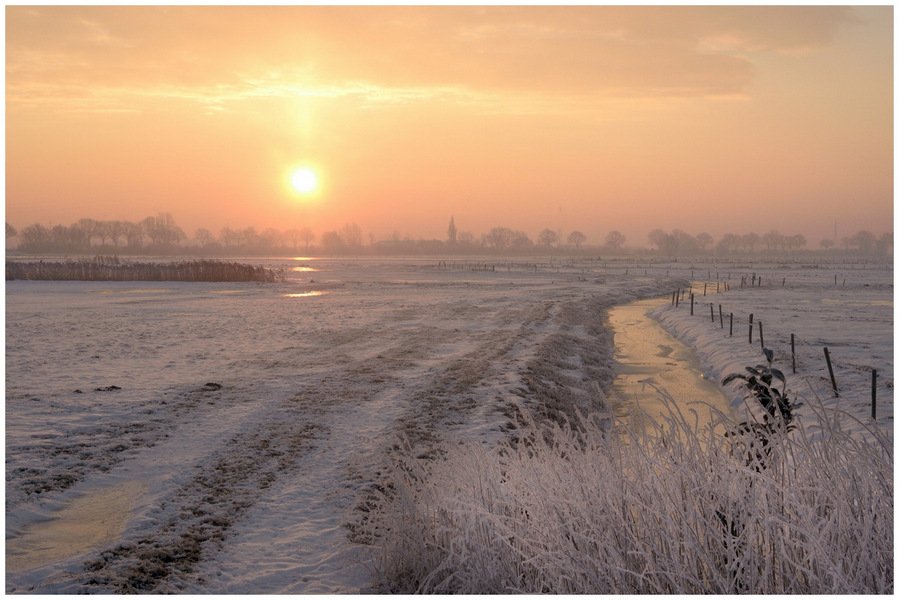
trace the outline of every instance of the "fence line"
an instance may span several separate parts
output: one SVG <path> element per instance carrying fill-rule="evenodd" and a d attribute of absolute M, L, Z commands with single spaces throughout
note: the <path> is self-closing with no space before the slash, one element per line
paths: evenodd
<path fill-rule="evenodd" d="M 796 345 L 798 340 L 800 348 L 822 348 L 832 390 L 835 398 L 840 398 L 840 393 L 835 374 L 834 367 L 841 368 L 841 365 L 836 363 L 827 346 L 822 343 L 814 344 L 797 337 L 795 333 L 789 333 L 789 353 L 792 372 L 798 374 Z M 871 419 L 876 421 L 877 369 L 866 365 L 853 365 L 849 363 L 843 363 L 842 369 L 871 370 Z M 752 346 L 752 335 L 754 325 L 758 324 L 760 348 L 764 351 L 765 347 L 763 324 L 761 320 L 754 320 L 754 313 L 750 313 L 746 322 L 748 329 L 748 342 Z M 729 312 L 729 337 L 733 337 L 734 327 L 734 322 L 741 323 L 740 319 L 736 317 L 734 312 Z M 724 330 L 723 315 L 723 304 L 719 303 L 718 308 L 719 329 Z M 714 303 L 710 303 L 710 315 L 713 327 L 715 323 Z M 691 301 L 690 314 L 694 316 L 693 299 L 692 293 L 690 297 Z M 677 302 L 671 303 L 677 308 Z M 677 295 L 681 290 L 679 290 L 673 294 Z M 720 289 L 716 289 L 716 293 L 720 293 Z M 805 363 L 800 362 L 800 367 Z"/>

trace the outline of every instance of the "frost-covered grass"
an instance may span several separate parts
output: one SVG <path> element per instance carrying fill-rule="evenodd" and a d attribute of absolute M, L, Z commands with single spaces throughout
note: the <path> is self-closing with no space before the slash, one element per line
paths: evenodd
<path fill-rule="evenodd" d="M 396 592 L 467 593 L 891 593 L 893 589 L 893 462 L 891 444 L 879 431 L 867 429 L 867 436 L 848 435 L 839 424 L 846 418 L 817 406 L 817 421 L 828 435 L 807 437 L 800 419 L 798 430 L 774 442 L 774 459 L 766 469 L 750 464 L 721 432 L 735 424 L 722 417 L 715 432 L 695 433 L 691 415 L 673 411 L 665 421 L 637 434 L 625 427 L 607 432 L 600 424 L 582 419 L 575 428 L 554 426 L 549 436 L 531 424 L 518 448 L 491 449 L 472 443 L 449 449 L 445 460 L 435 463 L 409 463 L 400 468 L 379 523 L 380 549 L 379 577 L 382 589 Z"/>

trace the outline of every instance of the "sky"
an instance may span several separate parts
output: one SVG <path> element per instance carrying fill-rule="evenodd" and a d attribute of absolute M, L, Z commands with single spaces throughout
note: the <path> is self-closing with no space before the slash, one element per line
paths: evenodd
<path fill-rule="evenodd" d="M 190 236 L 196 228 L 310 228 L 319 234 L 354 222 L 376 241 L 396 234 L 444 239 L 451 215 L 459 230 L 479 235 L 497 225 L 522 230 L 535 239 L 540 230 L 583 231 L 589 243 L 601 243 L 611 229 L 625 233 L 628 245 L 645 246 L 652 228 L 712 234 L 759 232 L 803 233 L 812 241 L 867 229 L 879 235 L 893 226 L 893 120 L 892 7 L 785 6 L 665 7 L 468 7 L 6 6 L 6 220 L 18 228 L 34 223 L 69 224 L 83 217 L 137 221 L 167 211 Z M 315 190 L 298 191 L 290 182 L 299 167 L 315 175 Z"/>

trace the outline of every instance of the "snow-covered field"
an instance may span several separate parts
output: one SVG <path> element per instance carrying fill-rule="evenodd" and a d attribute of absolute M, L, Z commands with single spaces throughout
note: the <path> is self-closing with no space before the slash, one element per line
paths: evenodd
<path fill-rule="evenodd" d="M 6 592 L 182 592 L 205 593 L 356 592 L 372 584 L 372 559 L 367 516 L 398 459 L 430 459 L 463 442 L 492 444 L 519 435 L 514 416 L 524 409 L 537 421 L 597 409 L 614 376 L 612 334 L 605 322 L 605 309 L 638 298 L 665 296 L 689 280 L 715 276 L 716 266 L 602 261 L 505 261 L 299 259 L 263 261 L 289 270 L 289 281 L 281 284 L 7 282 L 6 291 Z M 733 290 L 711 298 L 735 312 L 734 339 L 711 327 L 701 301 L 692 319 L 688 307 L 658 309 L 659 319 L 678 336 L 698 345 L 710 378 L 760 361 L 758 349 L 737 339 L 738 301 L 752 307 L 784 366 L 777 340 L 794 331 L 810 348 L 824 340 L 838 365 L 861 365 L 858 378 L 837 370 L 844 405 L 856 407 L 860 419 L 871 385 L 851 397 L 865 365 L 876 366 L 880 377 L 878 426 L 892 428 L 892 266 L 772 264 L 762 270 L 766 279 L 788 279 L 783 289 Z M 757 266 L 717 265 L 733 287 Z M 835 302 L 854 302 L 857 318 L 847 320 Z M 809 378 L 818 368 L 810 354 L 798 363 Z M 846 287 L 833 288 L 833 272 L 846 273 Z M 829 307 L 836 320 L 819 323 L 822 307 Z M 490 270 L 471 270 L 480 261 Z"/>
<path fill-rule="evenodd" d="M 471 271 L 460 261 L 439 269 L 436 260 L 268 260 L 266 265 L 288 267 L 292 279 L 285 284 L 244 284 L 9 282 L 6 288 L 6 452 L 7 592 L 337 592 L 364 589 L 369 579 L 364 538 L 353 524 L 365 519 L 366 501 L 396 453 L 427 457 L 446 441 L 495 440 L 508 436 L 519 402 L 543 416 L 592 408 L 598 383 L 608 383 L 612 375 L 610 334 L 601 321 L 603 308 L 635 298 L 662 294 L 677 283 L 656 275 L 601 274 L 594 265 L 500 263 L 489 271 Z M 91 513 L 89 507 L 101 501 L 106 509 Z"/>

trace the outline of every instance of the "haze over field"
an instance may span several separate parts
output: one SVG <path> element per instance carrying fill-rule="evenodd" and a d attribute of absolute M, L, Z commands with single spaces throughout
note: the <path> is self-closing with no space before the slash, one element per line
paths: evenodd
<path fill-rule="evenodd" d="M 892 7 L 65 7 L 7 6 L 7 221 L 20 228 L 31 223 L 68 224 L 82 218 L 132 220 L 170 211 L 184 229 L 238 227 L 327 230 L 356 222 L 376 240 L 399 234 L 444 239 L 451 214 L 461 230 L 479 233 L 499 225 L 534 233 L 544 229 L 585 232 L 588 243 L 600 243 L 611 229 L 642 245 L 656 227 L 720 235 L 778 228 L 816 240 L 866 229 L 879 235 L 892 229 Z"/>

